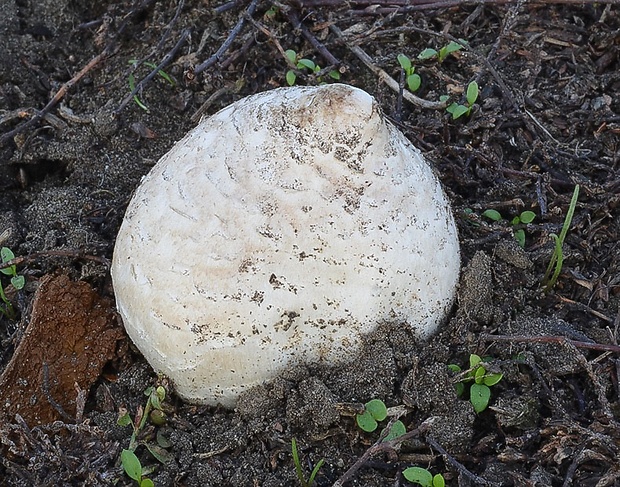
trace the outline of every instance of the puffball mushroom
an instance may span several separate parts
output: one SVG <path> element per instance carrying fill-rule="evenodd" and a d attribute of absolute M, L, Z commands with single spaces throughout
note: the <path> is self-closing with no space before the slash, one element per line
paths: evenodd
<path fill-rule="evenodd" d="M 247 97 L 205 119 L 170 150 L 145 177 L 130 202 L 116 242 L 111 270 L 118 308 L 129 336 L 155 370 L 171 378 L 179 395 L 189 402 L 233 407 L 239 394 L 298 363 L 334 365 L 353 360 L 363 337 L 385 321 L 411 327 L 422 338 L 430 336 L 443 321 L 453 301 L 460 267 L 459 243 L 449 203 L 436 176 L 419 151 L 383 116 L 377 103 L 368 93 L 347 85 L 333 84 L 316 87 L 282 88 Z"/>

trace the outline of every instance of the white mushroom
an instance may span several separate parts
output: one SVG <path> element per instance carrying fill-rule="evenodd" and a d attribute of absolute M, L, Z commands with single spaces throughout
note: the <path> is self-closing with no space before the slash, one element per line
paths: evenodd
<path fill-rule="evenodd" d="M 144 179 L 134 195 L 117 238 L 112 267 L 117 306 L 130 337 L 156 371 L 166 374 L 174 382 L 178 395 L 191 402 L 233 407 L 240 392 L 274 377 L 284 369 L 300 362 L 334 364 L 354 359 L 362 335 L 371 332 L 379 323 L 392 322 L 412 327 L 421 338 L 430 336 L 444 319 L 454 299 L 460 264 L 458 240 L 449 204 L 437 178 L 418 150 L 382 115 L 377 103 L 366 92 L 346 85 L 334 84 L 317 87 L 282 88 L 242 99 L 202 122 L 168 152 Z"/>

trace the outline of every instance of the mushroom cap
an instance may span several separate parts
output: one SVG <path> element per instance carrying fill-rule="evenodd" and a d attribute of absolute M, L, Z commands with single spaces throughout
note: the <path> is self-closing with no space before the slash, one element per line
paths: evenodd
<path fill-rule="evenodd" d="M 433 333 L 446 317 L 454 298 L 460 265 L 458 238 L 449 203 L 433 171 L 421 154 L 382 114 L 376 101 L 366 92 L 347 85 L 335 84 L 314 87 L 282 88 L 244 98 L 199 123 L 159 161 L 142 182 L 130 202 L 116 242 L 111 271 L 118 308 L 129 336 L 155 370 L 171 378 L 179 395 L 189 402 L 233 407 L 240 392 L 275 377 L 281 371 L 298 363 L 335 365 L 355 358 L 362 337 L 384 322 L 403 323 L 424 339 Z"/>

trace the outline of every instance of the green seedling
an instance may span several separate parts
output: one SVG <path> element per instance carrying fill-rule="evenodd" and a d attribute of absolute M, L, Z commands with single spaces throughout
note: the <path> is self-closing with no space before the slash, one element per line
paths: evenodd
<path fill-rule="evenodd" d="M 554 286 L 560 274 L 563 264 L 564 257 L 563 252 L 563 244 L 571 224 L 578 199 L 580 186 L 576 184 L 573 193 L 565 219 L 559 236 L 555 234 L 550 234 L 555 243 L 554 252 L 549 263 L 542 281 L 545 291 L 551 290 Z"/>
<path fill-rule="evenodd" d="M 291 446 L 293 459 L 296 471 L 301 487 L 311 487 L 313 484 L 316 476 L 321 468 L 326 461 L 322 458 L 314 467 L 311 473 L 309 478 L 306 480 L 304 475 L 299 456 L 296 441 L 294 437 L 291 441 Z"/>
<path fill-rule="evenodd" d="M 436 57 L 440 63 L 444 61 L 450 54 L 458 51 L 463 48 L 463 44 L 467 44 L 467 40 L 459 39 L 459 42 L 452 41 L 443 47 L 438 51 L 434 49 L 430 48 L 426 48 L 418 55 L 418 59 L 423 60 L 427 60 L 432 59 Z"/>
<path fill-rule="evenodd" d="M 446 111 L 451 114 L 454 121 L 464 115 L 470 116 L 473 106 L 478 98 L 479 92 L 479 88 L 476 81 L 473 81 L 468 84 L 466 95 L 466 104 L 464 105 L 454 102 L 447 106 Z M 440 101 L 447 102 L 449 98 L 448 94 L 440 96 Z"/>
<path fill-rule="evenodd" d="M 523 224 L 528 224 L 534 221 L 536 215 L 533 211 L 526 210 L 519 215 L 514 217 L 510 222 L 513 227 Z M 502 215 L 496 210 L 488 209 L 483 212 L 483 216 L 493 221 L 499 222 L 503 219 Z M 525 247 L 526 238 L 525 229 L 519 228 L 514 230 L 514 235 L 521 248 Z"/>
<path fill-rule="evenodd" d="M 127 475 L 136 482 L 139 487 L 154 487 L 154 484 L 152 480 L 143 476 L 143 469 L 140 461 L 132 450 L 127 449 L 123 449 L 121 453 L 121 462 L 124 470 Z"/>
<path fill-rule="evenodd" d="M 424 468 L 418 467 L 409 467 L 403 471 L 403 475 L 408 481 L 423 487 L 445 487 L 445 480 L 441 474 L 437 474 L 433 476 L 431 472 Z"/>
<path fill-rule="evenodd" d="M 25 277 L 17 273 L 16 265 L 11 265 L 11 266 L 0 269 L 0 273 L 10 277 L 11 285 L 17 290 L 23 289 L 25 282 Z M 1 282 L 0 283 L 0 298 L 5 305 L 0 306 L 0 314 L 4 315 L 11 320 L 16 318 L 17 314 L 12 304 L 6 295 Z M 7 247 L 2 247 L 0 250 L 0 258 L 3 264 L 13 260 L 15 257 L 14 253 Z"/>
<path fill-rule="evenodd" d="M 378 422 L 385 420 L 387 417 L 387 408 L 381 399 L 373 399 L 366 403 L 364 408 L 364 412 L 356 415 L 356 421 L 358 425 L 363 431 L 372 432 L 376 430 L 378 426 Z"/>
<path fill-rule="evenodd" d="M 487 370 L 481 357 L 475 354 L 470 354 L 470 367 L 458 381 L 455 385 L 458 397 L 464 396 L 466 389 L 465 384 L 473 382 L 470 387 L 470 401 L 477 413 L 484 411 L 487 407 L 490 399 L 491 393 L 490 387 L 496 385 L 503 377 L 503 373 L 492 373 Z M 462 371 L 461 367 L 455 364 L 451 364 L 447 367 L 452 371 L 460 374 Z"/>
<path fill-rule="evenodd" d="M 384 421 L 388 415 L 387 408 L 383 401 L 379 399 L 372 399 L 364 405 L 364 411 L 360 414 L 356 414 L 356 422 L 361 429 L 366 432 L 374 432 L 378 427 L 378 423 Z M 382 430 L 381 435 L 383 438 L 383 442 L 389 441 L 405 434 L 406 430 L 404 423 L 400 419 L 391 424 L 389 431 L 385 429 Z"/>
<path fill-rule="evenodd" d="M 271 21 L 276 18 L 276 17 L 279 12 L 279 7 L 273 5 L 264 13 L 263 18 L 267 21 Z"/>
<path fill-rule="evenodd" d="M 171 446 L 170 442 L 158 430 L 155 436 L 155 442 L 150 438 L 142 438 L 148 420 L 153 426 L 162 426 L 166 420 L 166 415 L 162 408 L 162 404 L 166 396 L 166 389 L 162 386 L 148 387 L 143 393 L 148 397 L 144 409 L 139 408 L 136 416 L 133 420 L 126 410 L 122 410 L 117 422 L 118 426 L 127 426 L 131 425 L 133 430 L 128 448 L 121 453 L 121 463 L 128 476 L 137 481 L 140 487 L 148 487 L 153 485 L 151 481 L 143 476 L 155 469 L 144 469 L 135 454 L 135 450 L 142 444 L 154 458 L 164 465 L 172 459 L 171 454 L 164 449 Z"/>
<path fill-rule="evenodd" d="M 164 71 L 160 69 L 158 72 L 158 75 L 168 82 L 171 86 L 175 86 L 175 81 Z M 135 83 L 135 78 L 133 74 L 134 73 L 130 73 L 128 79 L 129 90 L 133 92 L 136 86 Z M 141 101 L 137 94 L 133 98 L 135 103 L 144 110 L 148 112 L 149 110 L 147 106 Z M 143 64 L 148 67 L 152 69 L 157 69 L 157 64 L 150 62 L 144 62 Z M 134 67 L 138 65 L 138 60 L 133 59 L 128 62 Z"/>
<path fill-rule="evenodd" d="M 321 71 L 321 67 L 313 61 L 306 58 L 301 58 L 292 48 L 285 51 L 286 56 L 290 63 L 298 69 L 304 71 L 309 71 L 312 75 Z M 297 75 L 294 70 L 288 70 L 286 74 L 287 85 L 292 86 L 296 84 Z M 337 70 L 331 70 L 328 74 L 333 80 L 340 80 L 340 72 Z"/>
<path fill-rule="evenodd" d="M 406 428 L 403 422 L 397 419 L 391 426 L 389 431 L 386 435 L 386 432 L 385 428 L 382 432 L 382 435 L 385 435 L 382 441 L 387 442 L 399 437 L 406 433 Z"/>
<path fill-rule="evenodd" d="M 419 75 L 415 73 L 415 68 L 412 64 L 410 58 L 405 55 L 401 53 L 397 57 L 398 62 L 404 71 L 407 85 L 410 91 L 414 92 L 418 90 L 421 84 L 421 79 Z"/>

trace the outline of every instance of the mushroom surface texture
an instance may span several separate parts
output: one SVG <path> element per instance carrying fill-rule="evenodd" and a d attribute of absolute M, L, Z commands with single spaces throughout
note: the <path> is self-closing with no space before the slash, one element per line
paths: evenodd
<path fill-rule="evenodd" d="M 233 407 L 240 393 L 299 363 L 335 365 L 354 360 L 363 336 L 385 322 L 411 327 L 422 339 L 432 334 L 445 319 L 454 299 L 460 266 L 458 237 L 449 203 L 436 176 L 419 151 L 382 114 L 377 102 L 366 92 L 347 85 L 333 84 L 316 87 L 281 88 L 242 99 L 199 123 L 159 161 L 142 182 L 130 202 L 116 242 L 111 270 L 118 308 L 129 336 L 154 369 L 170 377 L 179 395 L 189 402 Z"/>

